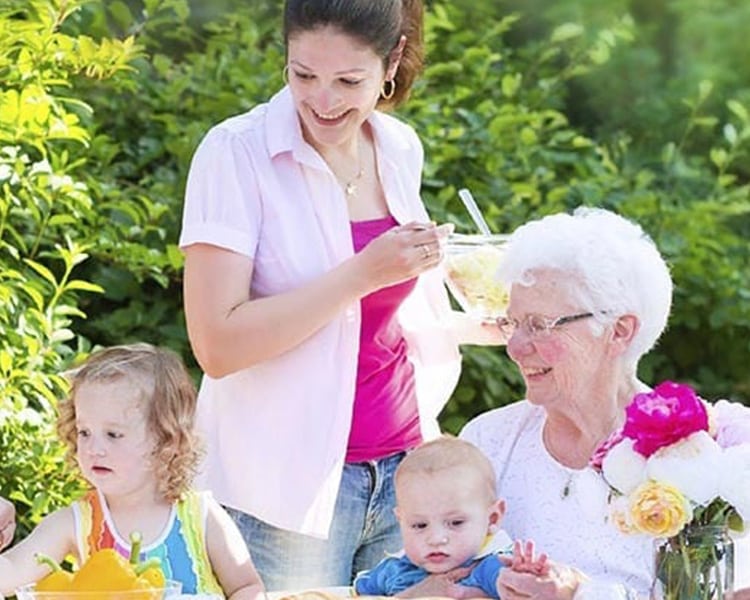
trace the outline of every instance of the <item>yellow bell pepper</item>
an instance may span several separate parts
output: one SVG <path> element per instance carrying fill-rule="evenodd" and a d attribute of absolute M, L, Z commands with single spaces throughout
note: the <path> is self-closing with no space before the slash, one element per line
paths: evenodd
<path fill-rule="evenodd" d="M 138 573 L 140 578 L 147 582 L 152 588 L 159 589 L 164 589 L 166 582 L 165 577 L 162 568 L 161 568 L 159 559 L 150 559 L 142 563 L 136 568 L 136 573 Z"/>
<path fill-rule="evenodd" d="M 74 575 L 71 590 L 76 591 L 99 592 L 122 591 L 132 590 L 137 578 L 129 562 L 114 549 L 102 549 L 92 554 L 88 559 Z"/>
<path fill-rule="evenodd" d="M 139 558 L 142 539 L 139 533 L 132 533 L 131 538 L 131 551 L 129 560 L 123 557 L 115 549 L 103 549 L 93 553 L 74 575 L 69 589 L 73 591 L 104 592 L 143 591 L 143 595 L 137 594 L 137 600 L 154 600 L 160 597 L 160 593 L 165 585 L 165 580 L 158 557 L 141 563 Z"/>
<path fill-rule="evenodd" d="M 37 554 L 36 557 L 38 563 L 50 566 L 51 572 L 35 584 L 34 589 L 37 592 L 56 592 L 69 591 L 71 588 L 73 574 L 62 569 L 60 565 L 50 557 L 42 554 Z"/>

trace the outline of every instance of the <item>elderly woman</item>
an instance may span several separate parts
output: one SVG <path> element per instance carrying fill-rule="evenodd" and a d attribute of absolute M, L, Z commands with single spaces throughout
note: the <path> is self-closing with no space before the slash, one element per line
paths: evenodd
<path fill-rule="evenodd" d="M 505 600 L 521 598 L 569 599 L 575 597 L 606 599 L 648 597 L 652 576 L 652 539 L 646 536 L 622 534 L 608 519 L 608 488 L 602 477 L 587 465 L 592 454 L 625 420 L 624 408 L 636 393 L 649 390 L 636 376 L 639 359 L 653 346 L 665 328 L 671 305 L 672 283 L 667 265 L 654 245 L 640 227 L 615 214 L 601 209 L 578 209 L 573 215 L 557 214 L 523 225 L 512 236 L 499 275 L 511 288 L 508 316 L 499 323 L 508 336 L 507 353 L 519 367 L 527 388 L 527 400 L 488 412 L 468 423 L 461 435 L 488 454 L 498 474 L 497 486 L 508 507 L 503 525 L 513 539 L 530 539 L 560 565 L 549 580 L 505 570 L 501 579 L 501 597 Z"/>

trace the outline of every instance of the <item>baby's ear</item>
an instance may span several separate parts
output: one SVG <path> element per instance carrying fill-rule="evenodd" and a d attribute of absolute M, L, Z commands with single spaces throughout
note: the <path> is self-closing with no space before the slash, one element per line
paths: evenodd
<path fill-rule="evenodd" d="M 505 513 L 506 508 L 504 500 L 501 499 L 494 502 L 490 507 L 488 525 L 488 531 L 492 533 L 496 532 L 499 528 Z"/>

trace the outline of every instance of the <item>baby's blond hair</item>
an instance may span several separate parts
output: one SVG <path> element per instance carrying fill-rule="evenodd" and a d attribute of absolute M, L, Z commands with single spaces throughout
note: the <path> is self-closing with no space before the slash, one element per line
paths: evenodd
<path fill-rule="evenodd" d="M 67 445 L 69 460 L 76 465 L 77 439 L 75 400 L 77 391 L 86 383 L 115 383 L 126 382 L 139 391 L 138 399 L 143 409 L 148 429 L 154 437 L 155 445 L 151 459 L 159 491 L 167 501 L 172 502 L 178 499 L 191 485 L 201 458 L 201 448 L 194 430 L 196 403 L 195 387 L 181 359 L 173 351 L 143 343 L 110 347 L 94 352 L 82 366 L 69 374 L 71 385 L 69 396 L 59 403 L 57 428 L 59 436 Z"/>
<path fill-rule="evenodd" d="M 408 453 L 399 465 L 396 471 L 394 480 L 397 497 L 400 483 L 407 477 L 417 474 L 425 474 L 432 475 L 450 469 L 460 469 L 467 473 L 475 473 L 488 502 L 493 502 L 497 499 L 496 486 L 496 477 L 493 466 L 487 457 L 475 446 L 469 442 L 448 435 L 444 435 L 436 439 L 425 443 Z"/>

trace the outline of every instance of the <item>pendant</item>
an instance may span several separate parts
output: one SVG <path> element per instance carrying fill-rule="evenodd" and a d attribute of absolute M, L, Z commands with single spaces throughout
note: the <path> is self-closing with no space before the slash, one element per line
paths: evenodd
<path fill-rule="evenodd" d="M 357 187 L 356 182 L 352 181 L 347 183 L 344 190 L 347 197 L 351 198 L 355 196 L 357 192 Z"/>
<path fill-rule="evenodd" d="M 561 491 L 561 499 L 566 499 L 569 495 L 571 491 L 574 477 L 574 473 L 570 473 L 567 477 L 567 479 Z"/>

